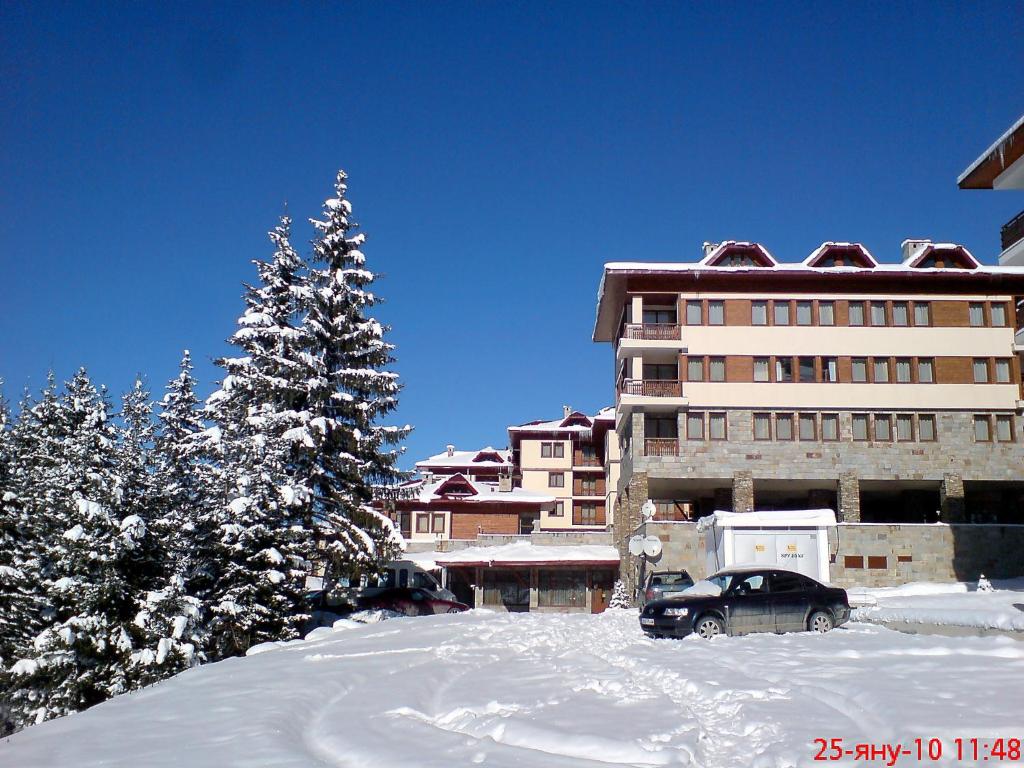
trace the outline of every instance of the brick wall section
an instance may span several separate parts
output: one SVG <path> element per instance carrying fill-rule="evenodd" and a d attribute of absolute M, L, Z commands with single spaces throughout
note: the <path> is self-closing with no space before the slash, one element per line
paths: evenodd
<path fill-rule="evenodd" d="M 830 569 L 832 582 L 840 586 L 893 586 L 913 581 L 931 581 L 942 582 L 975 580 L 983 573 L 990 578 L 1006 578 L 1024 575 L 1024 525 L 878 525 L 839 525 L 829 532 L 830 552 L 836 555 Z M 868 568 L 871 563 L 881 566 L 884 561 L 884 567 Z M 848 562 L 864 567 L 847 567 Z"/>
<path fill-rule="evenodd" d="M 735 472 L 733 477 L 732 504 L 732 511 L 748 513 L 754 511 L 755 506 L 754 491 L 753 472 L 748 470 L 741 470 Z"/>
<path fill-rule="evenodd" d="M 946 473 L 955 472 L 965 481 L 984 480 L 1019 481 L 1024 463 L 1024 439 L 1011 443 L 975 443 L 972 414 L 962 412 L 936 413 L 937 442 L 856 442 L 852 440 L 852 413 L 839 411 L 840 440 L 836 442 L 806 441 L 754 441 L 752 433 L 752 411 L 733 409 L 727 411 L 729 441 L 680 441 L 680 456 L 643 457 L 643 413 L 637 408 L 632 415 L 632 454 L 623 460 L 623 471 L 644 471 L 655 478 L 732 478 L 737 471 L 753 471 L 755 479 L 830 480 L 834 484 L 842 472 L 855 472 L 860 480 L 916 480 L 941 481 Z M 679 411 L 680 434 L 685 435 L 685 412 Z"/>
<path fill-rule="evenodd" d="M 707 576 L 702 537 L 697 533 L 696 523 L 674 522 L 663 523 L 650 523 L 647 527 L 648 534 L 657 535 L 662 542 L 663 550 L 660 559 L 648 567 L 654 570 L 670 570 L 685 569 L 696 581 Z"/>
<path fill-rule="evenodd" d="M 471 539 L 476 538 L 479 532 L 493 534 L 519 534 L 519 515 L 515 513 L 472 513 L 452 512 L 452 532 L 451 537 L 457 539 Z"/>
<path fill-rule="evenodd" d="M 965 492 L 962 478 L 959 474 L 951 473 L 945 473 L 940 489 L 940 498 L 941 520 L 948 524 L 962 523 L 965 519 Z"/>
<path fill-rule="evenodd" d="M 859 478 L 855 472 L 843 472 L 839 474 L 837 501 L 837 521 L 851 523 L 859 523 L 861 520 Z"/>
<path fill-rule="evenodd" d="M 634 472 L 616 506 L 614 525 L 614 535 L 620 558 L 620 578 L 624 581 L 628 594 L 633 594 L 637 587 L 637 559 L 628 552 L 628 540 L 632 533 L 639 526 L 641 519 L 641 507 L 649 497 L 646 472 Z"/>

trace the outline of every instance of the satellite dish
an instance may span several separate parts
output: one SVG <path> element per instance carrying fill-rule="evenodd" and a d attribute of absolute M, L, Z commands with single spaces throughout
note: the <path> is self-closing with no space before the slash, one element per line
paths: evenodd
<path fill-rule="evenodd" d="M 636 556 L 641 556 L 644 552 L 644 546 L 645 542 L 644 538 L 638 535 L 634 535 L 629 539 L 628 548 L 631 555 Z"/>
<path fill-rule="evenodd" d="M 657 536 L 649 535 L 643 541 L 643 550 L 644 554 L 651 558 L 657 557 L 662 551 L 662 542 Z"/>
<path fill-rule="evenodd" d="M 641 512 L 645 521 L 651 520 L 657 511 L 654 502 L 649 499 L 641 506 Z"/>

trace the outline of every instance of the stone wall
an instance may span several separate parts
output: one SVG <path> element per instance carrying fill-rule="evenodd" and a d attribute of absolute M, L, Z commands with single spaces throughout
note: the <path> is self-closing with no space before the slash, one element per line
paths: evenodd
<path fill-rule="evenodd" d="M 952 582 L 976 580 L 980 574 L 993 578 L 1006 578 L 1024 575 L 1024 525 L 914 525 L 855 524 L 835 526 L 829 533 L 830 553 L 834 553 L 834 561 L 830 568 L 832 582 L 840 586 L 892 586 L 914 581 Z"/>
<path fill-rule="evenodd" d="M 964 481 L 987 480 L 1020 480 L 1024 457 L 1024 441 L 1009 443 L 975 442 L 971 412 L 937 413 L 937 442 L 886 442 L 852 441 L 852 412 L 839 412 L 840 440 L 835 442 L 811 441 L 753 441 L 752 410 L 727 410 L 727 441 L 680 440 L 680 456 L 643 457 L 644 435 L 644 414 L 639 407 L 632 413 L 630 466 L 633 471 L 646 471 L 651 478 L 732 478 L 736 472 L 752 471 L 756 479 L 837 480 L 841 473 L 855 473 L 860 480 L 941 481 L 947 473 L 957 473 Z M 685 435 L 685 411 L 679 411 L 679 435 Z M 623 480 L 628 481 L 627 460 L 624 456 Z"/>
<path fill-rule="evenodd" d="M 830 581 L 840 586 L 894 586 L 913 581 L 951 582 L 976 580 L 981 573 L 991 578 L 1006 578 L 1024 575 L 1024 525 L 841 524 L 829 530 L 829 551 L 833 559 L 830 569 Z M 647 533 L 659 536 L 663 544 L 662 556 L 647 568 L 656 570 L 686 569 L 696 580 L 707 575 L 702 535 L 697 533 L 695 523 L 648 523 Z M 626 558 L 636 562 L 627 552 Z"/>

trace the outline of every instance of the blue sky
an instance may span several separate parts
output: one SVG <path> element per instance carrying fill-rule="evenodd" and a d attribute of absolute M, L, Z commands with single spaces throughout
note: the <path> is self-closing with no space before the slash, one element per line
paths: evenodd
<path fill-rule="evenodd" d="M 255 278 L 251 260 L 271 253 L 265 236 L 286 203 L 297 222 L 317 213 L 338 167 L 347 169 L 356 216 L 365 229 L 370 267 L 382 273 L 380 318 L 391 324 L 405 390 L 397 420 L 417 426 L 408 444 L 410 462 L 453 442 L 462 447 L 506 443 L 505 425 L 557 415 L 563 402 L 591 411 L 613 400 L 611 350 L 589 341 L 602 262 L 622 259 L 695 260 L 703 240 L 755 239 L 783 260 L 800 260 L 824 239 L 862 241 L 883 261 L 897 260 L 900 240 L 911 235 L 964 242 L 983 262 L 995 261 L 999 226 L 1024 206 L 1021 194 L 957 191 L 956 175 L 1023 112 L 1024 17 L 1019 3 L 736 4 L 630 3 L 377 3 L 310 5 L 7 2 L 0 6 L 0 372 L 8 399 L 41 385 L 49 368 L 65 379 L 81 364 L 118 394 L 141 372 L 156 391 L 174 374 L 182 348 L 191 348 L 206 395 L 241 306 L 241 282 Z M 305 243 L 311 233 L 300 225 L 295 241 Z"/>

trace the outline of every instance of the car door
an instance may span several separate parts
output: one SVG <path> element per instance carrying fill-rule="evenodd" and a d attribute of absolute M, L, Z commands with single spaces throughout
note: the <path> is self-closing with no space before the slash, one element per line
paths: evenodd
<path fill-rule="evenodd" d="M 769 587 L 768 573 L 759 571 L 735 575 L 725 595 L 724 605 L 729 623 L 729 633 L 739 635 L 762 631 L 775 631 L 775 622 Z"/>
<path fill-rule="evenodd" d="M 810 596 L 807 589 L 807 580 L 797 573 L 782 571 L 775 571 L 770 576 L 770 592 L 775 620 L 775 629 L 779 632 L 801 631 L 806 628 L 805 623 L 810 604 Z"/>

